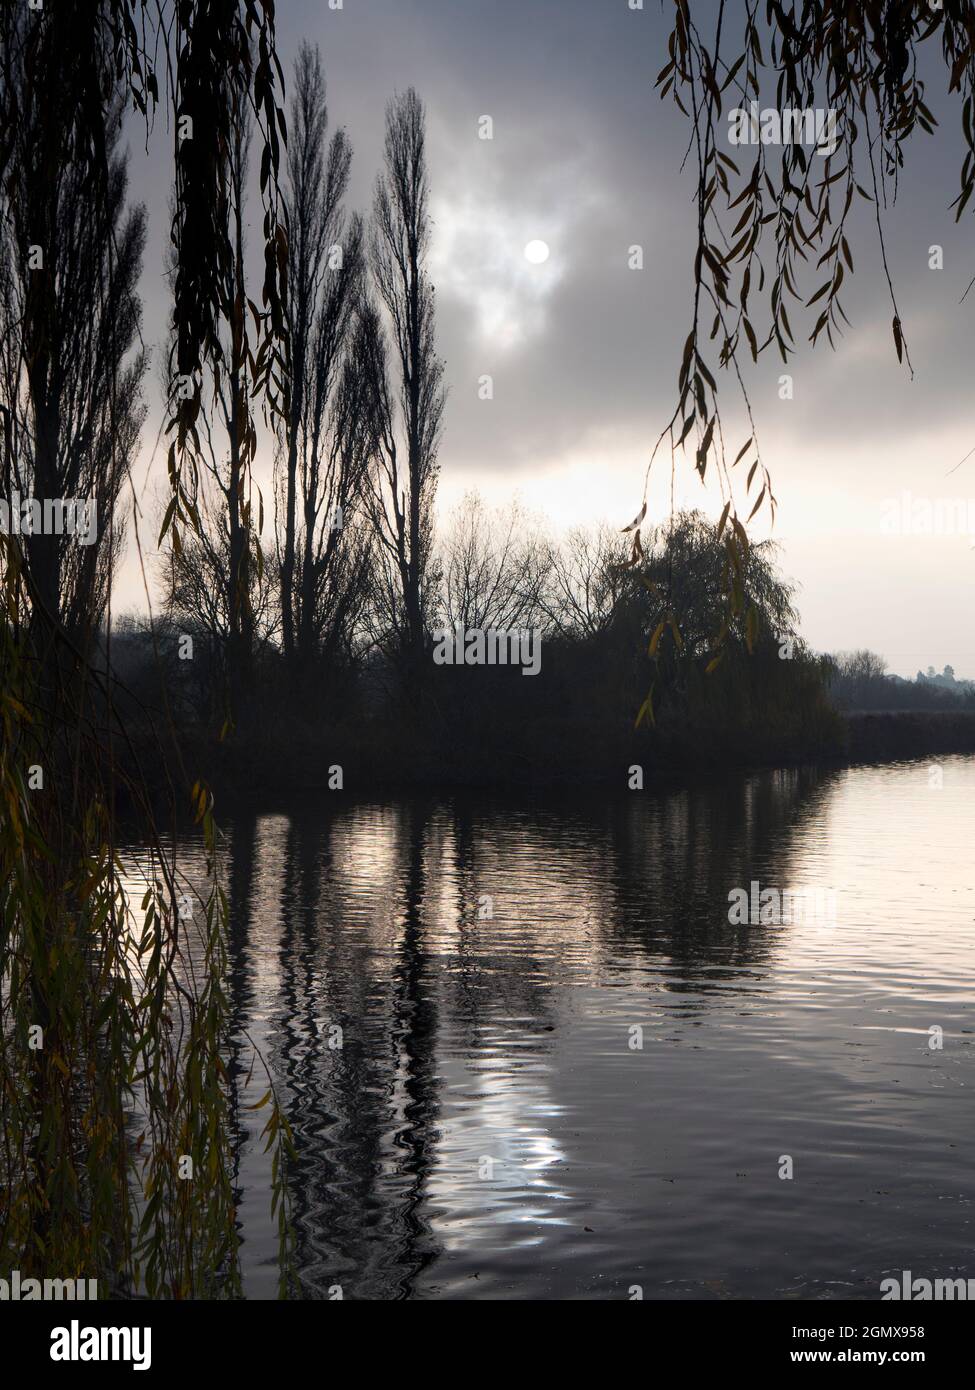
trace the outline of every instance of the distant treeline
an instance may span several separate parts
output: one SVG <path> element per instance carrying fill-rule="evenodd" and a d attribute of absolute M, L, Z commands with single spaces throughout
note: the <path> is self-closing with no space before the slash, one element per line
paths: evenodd
<path fill-rule="evenodd" d="M 654 773 L 772 763 L 917 756 L 975 748 L 975 692 L 950 669 L 909 681 L 887 674 L 883 659 L 868 651 L 817 656 L 798 637 L 793 587 L 778 572 L 774 545 L 753 546 L 745 578 L 752 618 L 733 623 L 714 662 L 714 615 L 727 580 L 727 554 L 717 527 L 698 513 L 683 513 L 651 533 L 642 564 L 633 567 L 627 538 L 605 525 L 574 529 L 558 542 L 516 504 L 494 512 L 472 493 L 431 541 L 429 615 L 419 661 L 405 669 L 383 637 L 367 594 L 342 643 L 320 649 L 296 669 L 278 638 L 280 627 L 269 585 L 263 638 L 255 650 L 244 722 L 225 726 L 226 635 L 205 611 L 168 606 L 158 618 L 119 618 L 112 629 L 111 660 L 135 738 L 153 772 L 149 742 L 164 725 L 174 730 L 187 762 L 226 796 L 283 797 L 300 790 L 481 785 L 546 786 L 584 782 L 619 788 L 639 786 Z M 653 639 L 674 613 L 679 637 L 666 644 Z"/>
<path fill-rule="evenodd" d="M 950 713 L 975 712 L 975 682 L 956 679 L 953 668 L 947 664 L 940 675 L 930 666 L 926 674 L 919 670 L 914 681 L 887 672 L 885 658 L 866 650 L 837 654 L 831 658 L 830 689 L 836 707 L 845 712 L 921 711 Z"/>
<path fill-rule="evenodd" d="M 347 640 L 296 671 L 273 635 L 275 620 L 268 604 L 268 636 L 256 650 L 245 721 L 228 730 L 222 726 L 225 639 L 200 612 L 169 610 L 154 621 L 129 617 L 113 625 L 111 664 L 132 703 L 127 725 L 166 717 L 189 754 L 188 763 L 230 794 L 386 784 L 554 784 L 584 780 L 625 787 L 653 768 L 815 759 L 842 751 L 843 725 L 827 696 L 831 662 L 810 652 L 798 636 L 792 589 L 778 574 L 772 545 L 753 546 L 745 575 L 749 606 L 730 626 L 714 663 L 714 614 L 727 580 L 727 551 L 716 526 L 697 513 L 684 513 L 650 535 L 642 564 L 631 566 L 628 539 L 605 526 L 575 530 L 556 543 L 515 506 L 493 513 L 471 495 L 432 543 L 430 617 L 420 660 L 406 671 L 377 635 L 367 604 Z M 664 644 L 658 630 L 676 614 L 677 637 Z M 442 660 L 444 647 L 467 662 Z M 498 643 L 491 634 L 522 639 Z"/>

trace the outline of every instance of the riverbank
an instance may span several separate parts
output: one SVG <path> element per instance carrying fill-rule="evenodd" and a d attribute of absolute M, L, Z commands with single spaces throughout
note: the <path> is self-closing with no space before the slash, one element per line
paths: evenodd
<path fill-rule="evenodd" d="M 527 792 L 586 787 L 608 792 L 640 789 L 655 781 L 772 767 L 869 764 L 975 752 L 975 713 L 841 713 L 830 711 L 830 717 L 798 734 L 794 727 L 701 728 L 667 727 L 635 730 L 629 720 L 609 727 L 557 718 L 507 731 L 498 739 L 490 729 L 452 731 L 408 720 L 395 727 L 386 722 L 307 726 L 297 719 L 267 721 L 248 736 L 237 734 L 220 742 L 195 728 L 178 736 L 182 763 L 194 779 L 205 780 L 223 805 L 279 803 L 291 796 L 333 792 L 404 794 L 437 790 L 510 790 Z M 157 750 L 145 746 L 140 757 L 155 792 L 165 790 L 153 781 L 162 764 Z"/>
<path fill-rule="evenodd" d="M 848 742 L 846 751 L 849 762 L 857 763 L 883 762 L 922 757 L 975 752 L 975 713 L 966 711 L 940 712 L 907 712 L 853 713 L 844 716 Z"/>

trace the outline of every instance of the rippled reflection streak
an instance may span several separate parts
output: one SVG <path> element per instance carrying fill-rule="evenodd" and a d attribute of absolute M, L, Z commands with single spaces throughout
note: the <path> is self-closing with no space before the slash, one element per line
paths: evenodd
<path fill-rule="evenodd" d="M 970 1081 L 971 953 L 974 912 L 968 807 L 975 784 L 975 763 L 947 759 L 944 790 L 932 792 L 922 765 L 831 772 L 783 771 L 667 794 L 529 805 L 463 798 L 317 808 L 234 820 L 224 864 L 232 913 L 232 990 L 238 1023 L 264 1052 L 294 1127 L 299 1159 L 293 1178 L 300 1281 L 308 1297 L 483 1296 L 620 1296 L 638 1282 L 647 1297 L 875 1293 L 884 1260 L 924 1254 L 958 1263 L 968 1252 L 956 1220 L 971 1196 L 954 1150 L 971 1118 L 957 1101 Z M 249 1293 L 273 1297 L 273 1233 L 257 1194 L 264 1177 L 256 1120 L 244 1108 L 264 1082 L 244 1083 L 241 1059 L 237 1178 Z M 837 924 L 731 925 L 728 890 L 752 881 L 838 891 Z M 777 1155 L 796 1149 L 800 1182 L 778 1180 Z M 925 1030 L 933 1022 L 946 1027 L 945 1052 L 931 1054 Z M 645 1030 L 642 1052 L 627 1046 L 633 1023 Z"/>

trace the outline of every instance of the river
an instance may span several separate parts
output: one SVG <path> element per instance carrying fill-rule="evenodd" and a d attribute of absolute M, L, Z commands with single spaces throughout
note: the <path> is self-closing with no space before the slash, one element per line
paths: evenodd
<path fill-rule="evenodd" d="M 975 758 L 868 767 L 767 772 L 682 788 L 528 800 L 465 795 L 361 801 L 339 791 L 286 811 L 225 815 L 224 875 L 231 903 L 231 989 L 237 1022 L 261 1049 L 293 1127 L 299 1160 L 291 1175 L 298 1273 L 307 1298 L 877 1298 L 885 1276 L 974 1277 L 975 881 L 971 809 L 975 801 Z M 276 1235 L 267 1204 L 268 1161 L 258 1140 L 264 1113 L 244 1110 L 267 1086 L 257 1073 L 242 1095 L 237 1179 L 246 1293 L 256 1299 L 276 1296 Z M 179 869 L 192 877 L 203 857 L 191 839 L 178 846 Z"/>

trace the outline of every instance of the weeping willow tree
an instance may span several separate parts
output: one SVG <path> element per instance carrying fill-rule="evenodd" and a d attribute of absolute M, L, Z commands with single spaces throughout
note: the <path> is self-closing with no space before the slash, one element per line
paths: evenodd
<path fill-rule="evenodd" d="M 747 583 L 748 523 L 761 512 L 775 520 L 773 479 L 761 452 L 745 372 L 767 350 L 789 363 L 805 323 L 809 343 L 836 346 L 847 321 L 840 294 L 855 269 L 849 226 L 854 207 L 865 202 L 874 228 L 891 316 L 891 354 L 911 372 L 907 340 L 887 259 L 883 222 L 896 201 L 899 174 L 911 142 L 935 134 L 936 119 L 929 106 L 923 72 L 943 76 L 946 92 L 956 100 L 964 151 L 954 216 L 962 218 L 975 187 L 975 7 L 970 0 L 674 0 L 667 61 L 656 78 L 661 98 L 674 101 L 690 127 L 686 158 L 696 180 L 692 312 L 678 372 L 676 405 L 654 448 L 647 477 L 660 450 L 669 449 L 673 469 L 678 451 L 688 450 L 701 481 L 717 474 L 724 503 L 719 525 L 725 549 L 722 592 L 715 606 L 709 664 L 715 663 L 730 632 L 754 607 Z M 772 145 L 757 137 L 734 146 L 728 141 L 729 116 L 755 126 L 754 105 L 794 124 L 819 110 L 823 117 L 813 143 L 784 138 Z M 748 439 L 726 437 L 719 402 L 721 373 L 728 373 L 748 420 Z M 644 508 L 630 526 L 634 569 L 642 563 Z M 680 642 L 678 611 L 671 608 L 664 641 Z"/>
<path fill-rule="evenodd" d="M 110 671 L 111 571 L 117 548 L 116 498 L 133 450 L 132 356 L 126 343 L 101 363 L 100 425 L 72 439 L 75 455 L 108 450 L 95 565 L 80 566 L 65 537 L 8 530 L 0 542 L 0 1263 L 32 1277 L 97 1277 L 102 1295 L 146 1291 L 152 1297 L 236 1296 L 241 1292 L 232 1161 L 236 1102 L 228 1074 L 227 915 L 211 793 L 172 761 L 171 811 L 190 801 L 207 849 L 206 882 L 185 884 L 164 849 L 123 724 Z M 168 460 L 171 495 L 162 532 L 178 550 L 185 532 L 198 528 L 204 376 L 220 371 L 227 350 L 253 361 L 253 393 L 241 407 L 242 479 L 248 474 L 256 433 L 249 401 L 259 399 L 272 414 L 286 406 L 272 387 L 288 354 L 284 313 L 288 245 L 277 213 L 277 174 L 284 127 L 271 0 L 82 0 L 70 5 L 0 7 L 0 207 L 3 283 L 24 288 L 18 311 L 4 325 L 3 477 L 29 479 L 40 514 L 62 502 L 72 415 L 65 387 L 79 302 L 70 285 L 79 270 L 66 239 L 66 197 L 75 198 L 102 240 L 84 253 L 96 266 L 97 320 L 121 319 L 135 339 L 138 321 L 130 243 L 119 229 L 117 166 L 112 156 L 121 97 L 149 122 L 164 114 L 173 132 L 175 282 Z M 265 257 L 262 305 L 226 290 L 235 283 L 229 156 L 234 120 L 248 105 L 261 146 Z M 282 1292 L 288 1292 L 287 1124 L 270 1091 L 263 1099 L 281 1244 Z M 118 807 L 122 796 L 137 818 L 133 833 L 146 848 L 137 866 L 124 862 L 118 846 Z M 93 616 L 105 610 L 109 652 L 100 651 Z"/>

